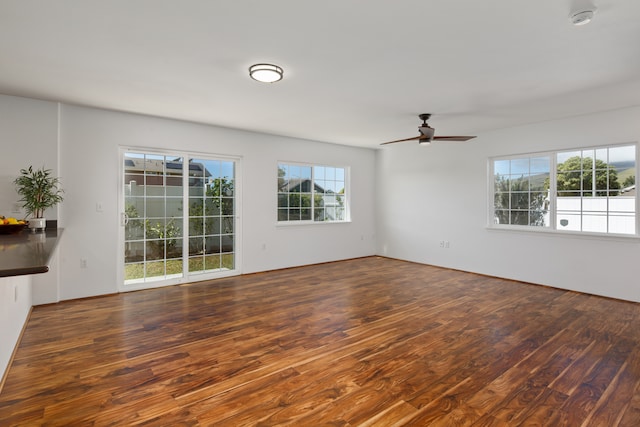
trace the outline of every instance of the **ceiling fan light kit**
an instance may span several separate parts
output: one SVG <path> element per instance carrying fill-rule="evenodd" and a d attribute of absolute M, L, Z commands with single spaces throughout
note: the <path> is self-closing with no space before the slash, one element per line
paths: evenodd
<path fill-rule="evenodd" d="M 253 65 L 249 69 L 249 74 L 251 78 L 257 81 L 264 83 L 273 83 L 279 81 L 283 78 L 283 69 L 277 65 L 262 63 Z"/>

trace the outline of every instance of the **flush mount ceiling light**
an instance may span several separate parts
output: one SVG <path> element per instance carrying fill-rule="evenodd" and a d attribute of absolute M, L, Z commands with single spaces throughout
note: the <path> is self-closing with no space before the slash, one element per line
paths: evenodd
<path fill-rule="evenodd" d="M 251 78 L 257 81 L 265 83 L 273 83 L 278 81 L 283 78 L 283 70 L 281 67 L 271 64 L 254 64 L 249 69 L 249 73 Z"/>
<path fill-rule="evenodd" d="M 576 26 L 580 26 L 588 24 L 592 21 L 596 11 L 595 7 L 574 11 L 569 15 L 569 19 L 572 24 Z"/>

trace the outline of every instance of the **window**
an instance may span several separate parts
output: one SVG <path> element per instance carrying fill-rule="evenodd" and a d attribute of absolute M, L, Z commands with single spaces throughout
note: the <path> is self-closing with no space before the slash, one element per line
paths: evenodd
<path fill-rule="evenodd" d="M 550 157 L 541 157 L 524 157 L 498 160 L 494 161 L 494 212 L 496 224 L 511 224 L 516 225 L 548 227 L 548 189 L 550 173 Z"/>
<path fill-rule="evenodd" d="M 630 145 L 591 148 L 497 158 L 491 159 L 492 203 L 493 224 L 497 227 L 536 228 L 565 231 L 629 235 L 637 235 L 636 200 L 636 144 Z"/>
<path fill-rule="evenodd" d="M 278 179 L 277 183 L 278 205 L 278 222 L 342 222 L 347 220 L 346 169 L 337 167 L 296 164 L 282 164 L 278 165 Z"/>

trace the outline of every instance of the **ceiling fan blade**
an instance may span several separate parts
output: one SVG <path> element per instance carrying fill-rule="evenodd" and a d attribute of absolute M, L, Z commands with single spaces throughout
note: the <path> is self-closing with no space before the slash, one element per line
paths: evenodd
<path fill-rule="evenodd" d="M 436 136 L 432 138 L 435 140 L 447 141 L 456 142 L 463 142 L 467 141 L 476 137 L 477 136 Z"/>
<path fill-rule="evenodd" d="M 421 139 L 425 137 L 422 135 L 414 137 L 392 141 L 382 143 L 379 145 L 383 145 L 395 143 L 408 141 Z"/>

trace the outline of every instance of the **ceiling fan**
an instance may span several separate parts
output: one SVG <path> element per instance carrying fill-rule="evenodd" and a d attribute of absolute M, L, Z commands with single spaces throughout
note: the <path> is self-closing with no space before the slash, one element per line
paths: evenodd
<path fill-rule="evenodd" d="M 415 137 L 386 142 L 380 145 L 383 145 L 414 140 L 418 140 L 419 144 L 429 145 L 433 141 L 465 142 L 477 136 L 434 136 L 435 132 L 435 129 L 429 126 L 426 121 L 431 117 L 431 114 L 426 114 L 419 114 L 419 118 L 423 121 L 422 125 L 418 128 L 420 135 Z"/>

